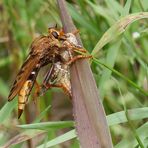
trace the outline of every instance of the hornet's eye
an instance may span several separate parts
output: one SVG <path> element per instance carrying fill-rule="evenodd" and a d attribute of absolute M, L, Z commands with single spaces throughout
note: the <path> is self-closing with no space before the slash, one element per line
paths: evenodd
<path fill-rule="evenodd" d="M 59 36 L 57 32 L 55 31 L 53 31 L 52 34 L 57 40 Z"/>

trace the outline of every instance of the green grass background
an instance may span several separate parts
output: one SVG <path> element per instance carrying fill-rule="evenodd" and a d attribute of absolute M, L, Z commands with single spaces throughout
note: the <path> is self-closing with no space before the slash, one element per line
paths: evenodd
<path fill-rule="evenodd" d="M 131 148 L 148 147 L 148 125 L 147 121 L 148 115 L 148 57 L 148 0 L 81 0 L 71 1 L 69 0 L 67 6 L 76 26 L 80 31 L 80 35 L 85 48 L 95 57 L 92 61 L 91 66 L 105 110 L 107 117 L 108 124 L 110 128 L 113 143 L 115 148 Z M 34 38 L 39 34 L 47 34 L 47 28 L 56 24 L 61 28 L 61 23 L 57 6 L 56 1 L 46 0 L 2 0 L 0 3 L 0 146 L 4 145 L 6 146 L 10 145 L 15 148 L 20 147 L 28 147 L 26 140 L 42 134 L 40 141 L 34 140 L 35 146 L 39 148 L 46 147 L 61 147 L 61 145 L 56 145 L 68 140 L 67 147 L 75 148 L 79 147 L 74 129 L 74 124 L 68 116 L 66 121 L 59 121 L 61 118 L 56 118 L 58 121 L 54 122 L 49 121 L 51 113 L 53 109 L 52 106 L 53 94 L 60 93 L 62 91 L 53 89 L 47 92 L 45 96 L 41 97 L 38 101 L 37 106 L 33 104 L 28 107 L 29 113 L 28 114 L 24 113 L 20 120 L 17 119 L 17 101 L 16 97 L 11 103 L 7 103 L 7 97 L 9 93 L 10 87 L 20 67 L 29 51 L 29 47 Z M 58 130 L 69 128 L 69 131 L 63 134 L 57 135 Z M 38 81 L 41 82 L 44 72 L 38 76 Z M 31 118 L 31 124 L 27 124 L 27 116 Z M 69 109 L 66 101 L 63 112 L 64 111 Z M 60 97 L 56 100 L 60 102 Z M 30 112 L 36 115 L 32 116 Z M 30 98 L 30 104 L 32 101 Z M 33 110 L 33 112 L 32 108 L 37 108 Z M 39 112 L 36 114 L 36 110 Z"/>

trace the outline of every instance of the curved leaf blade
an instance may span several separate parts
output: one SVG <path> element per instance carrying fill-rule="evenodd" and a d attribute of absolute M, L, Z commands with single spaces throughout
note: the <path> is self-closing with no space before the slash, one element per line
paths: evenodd
<path fill-rule="evenodd" d="M 126 27 L 135 21 L 146 18 L 148 18 L 148 12 L 141 12 L 139 13 L 131 14 L 123 18 L 122 18 L 107 30 L 99 41 L 96 45 L 92 52 L 92 55 L 97 56 L 98 53 L 101 48 L 102 48 L 108 43 L 120 35 L 125 31 Z"/>

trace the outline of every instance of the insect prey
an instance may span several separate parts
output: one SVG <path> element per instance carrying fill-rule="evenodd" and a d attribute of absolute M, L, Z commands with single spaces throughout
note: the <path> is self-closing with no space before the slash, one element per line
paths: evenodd
<path fill-rule="evenodd" d="M 78 43 L 74 34 L 72 33 L 67 33 L 66 35 L 65 33 L 66 39 L 62 44 L 63 44 L 62 49 L 64 49 L 60 51 L 60 54 L 61 58 L 60 62 L 54 63 L 53 63 L 51 68 L 50 69 L 47 73 L 44 80 L 42 86 L 41 84 L 41 89 L 39 93 L 38 91 L 38 95 L 42 95 L 49 89 L 53 87 L 57 87 L 63 89 L 64 92 L 70 97 L 72 97 L 71 87 L 70 78 L 70 68 L 72 63 L 79 59 L 84 58 L 89 58 L 92 56 L 84 55 L 77 55 L 74 53 L 78 51 L 81 52 L 86 53 L 86 50 L 81 47 Z"/>

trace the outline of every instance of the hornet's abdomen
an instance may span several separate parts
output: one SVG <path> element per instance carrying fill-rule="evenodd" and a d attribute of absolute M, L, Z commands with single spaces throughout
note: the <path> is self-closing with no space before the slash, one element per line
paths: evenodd
<path fill-rule="evenodd" d="M 33 82 L 30 80 L 27 80 L 24 84 L 20 91 L 19 90 L 18 97 L 18 117 L 19 119 L 25 107 L 25 105 L 27 102 L 33 83 L 32 85 Z"/>

